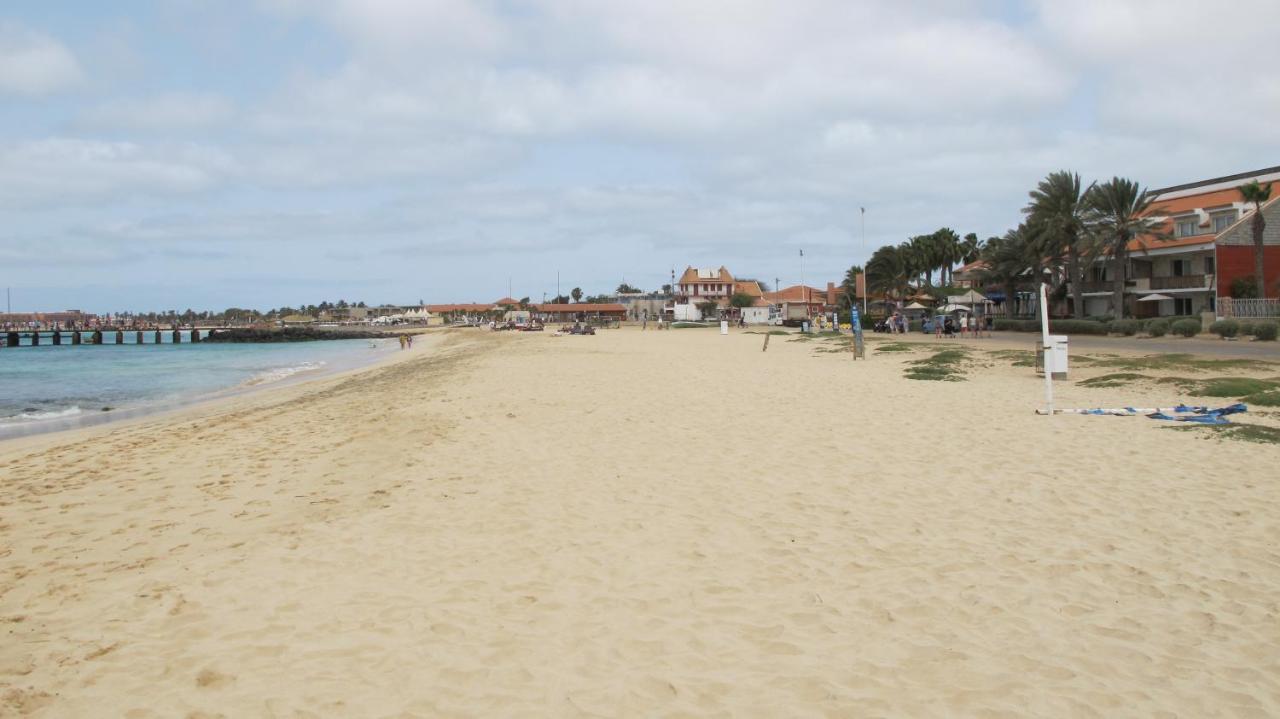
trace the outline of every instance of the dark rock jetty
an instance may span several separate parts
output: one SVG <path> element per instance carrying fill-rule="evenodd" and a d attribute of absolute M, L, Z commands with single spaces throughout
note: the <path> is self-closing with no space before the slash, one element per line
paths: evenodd
<path fill-rule="evenodd" d="M 390 336 L 380 331 L 340 328 L 325 329 L 306 327 L 288 327 L 271 329 L 249 328 L 233 328 L 212 330 L 203 341 L 212 342 L 247 343 L 302 342 L 309 341 L 380 338 Z"/>

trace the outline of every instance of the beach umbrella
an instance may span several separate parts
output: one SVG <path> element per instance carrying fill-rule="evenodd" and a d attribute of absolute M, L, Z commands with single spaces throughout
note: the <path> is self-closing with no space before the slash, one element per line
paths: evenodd
<path fill-rule="evenodd" d="M 1155 293 L 1142 297 L 1137 301 L 1143 302 L 1152 301 L 1171 300 L 1175 298 L 1162 294 Z"/>

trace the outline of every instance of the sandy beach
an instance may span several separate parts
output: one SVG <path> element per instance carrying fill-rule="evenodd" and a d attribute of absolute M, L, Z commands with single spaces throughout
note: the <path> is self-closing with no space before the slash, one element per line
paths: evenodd
<path fill-rule="evenodd" d="M 1043 382 L 1032 370 L 983 349 L 1028 348 L 1032 340 L 979 345 L 962 382 L 908 381 L 903 368 L 926 350 L 881 353 L 878 337 L 861 363 L 830 343 L 775 335 L 764 353 L 761 333 L 625 329 L 583 338 L 473 330 L 438 332 L 389 365 L 132 422 L 0 443 L 0 715 L 164 717 L 327 716 L 1280 716 L 1280 446 L 1223 439 L 1140 417 L 1037 417 Z M 1057 386 L 1060 406 L 1163 405 L 1189 399 L 1172 384 L 1092 388 L 1065 381 Z M 1277 414 L 1250 410 L 1246 421 L 1280 427 Z M 1257 377 L 1280 377 L 1280 369 L 1252 368 Z"/>

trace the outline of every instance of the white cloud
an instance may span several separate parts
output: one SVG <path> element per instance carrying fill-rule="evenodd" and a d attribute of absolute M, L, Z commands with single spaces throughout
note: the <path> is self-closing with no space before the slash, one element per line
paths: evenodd
<path fill-rule="evenodd" d="M 65 138 L 51 138 L 0 146 L 0 205 L 14 208 L 59 206 L 126 198 L 152 198 L 211 189 L 220 177 L 234 171 L 234 162 L 222 151 L 194 145 L 146 146 L 130 142 L 110 142 Z"/>
<path fill-rule="evenodd" d="M 42 95 L 66 89 L 82 81 L 82 71 L 77 61 L 70 51 L 55 39 L 12 22 L 0 21 L 0 92 L 28 95 Z"/>
<path fill-rule="evenodd" d="M 166 89 L 139 39 L 139 77 L 95 87 L 97 99 L 74 98 L 69 123 L 83 138 L 38 139 L 60 124 L 0 146 L 0 204 L 14 209 L 26 232 L 128 250 L 141 245 L 166 262 L 181 263 L 173 248 L 200 244 L 208 266 L 228 252 L 256 266 L 295 267 L 321 284 L 375 269 L 406 285 L 431 272 L 439 286 L 420 295 L 447 300 L 498 272 L 577 268 L 584 290 L 595 277 L 664 280 L 650 265 L 730 262 L 737 272 L 765 272 L 802 242 L 817 267 L 860 261 L 877 245 L 944 226 L 991 236 L 1019 221 L 1027 190 L 1047 172 L 1068 167 L 1090 179 L 1120 174 L 1157 186 L 1276 163 L 1280 145 L 1280 84 L 1261 56 L 1280 20 L 1280 2 L 1245 0 L 1223 12 L 1199 2 L 1132 0 L 1036 3 L 1016 7 L 989 1 L 718 0 L 605 3 L 592 0 L 258 0 L 269 11 L 258 30 L 280 41 L 280 55 L 253 58 L 263 74 L 240 96 L 216 81 Z M 867 207 L 868 248 L 856 247 L 859 206 Z M 171 6 L 171 21 L 184 19 L 182 3 Z M 154 30 L 139 16 L 136 38 Z"/>
<path fill-rule="evenodd" d="M 83 113 L 79 125 L 94 129 L 154 131 L 159 132 L 205 128 L 227 122 L 234 116 L 234 105 L 226 98 L 212 93 L 171 93 L 144 98 L 113 100 L 90 108 Z"/>

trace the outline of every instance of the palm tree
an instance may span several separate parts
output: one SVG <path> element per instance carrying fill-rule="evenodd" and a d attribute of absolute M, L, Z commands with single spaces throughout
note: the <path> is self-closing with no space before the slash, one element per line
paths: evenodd
<path fill-rule="evenodd" d="M 1115 269 L 1115 285 L 1113 293 L 1113 306 L 1116 319 L 1125 317 L 1124 293 L 1127 277 L 1128 244 L 1135 239 L 1145 248 L 1145 240 L 1164 241 L 1170 237 L 1157 229 L 1160 223 L 1148 214 L 1154 197 L 1137 183 L 1125 178 L 1114 177 L 1109 181 L 1091 186 L 1085 196 L 1085 225 L 1088 229 L 1093 251 L 1100 255 L 1110 255 Z"/>
<path fill-rule="evenodd" d="M 935 260 L 936 254 L 935 245 L 930 235 L 918 235 L 907 241 L 907 260 L 905 264 L 912 270 L 911 274 L 917 276 L 919 285 L 932 285 L 932 269 L 938 264 Z"/>
<path fill-rule="evenodd" d="M 1032 202 L 1022 211 L 1028 215 L 1029 224 L 1034 225 L 1042 241 L 1047 257 L 1057 257 L 1065 253 L 1067 272 L 1072 294 L 1073 314 L 1076 319 L 1084 318 L 1083 284 L 1084 276 L 1085 213 L 1084 197 L 1094 188 L 1096 182 L 1082 191 L 1079 174 L 1064 170 L 1051 173 L 1029 195 Z"/>
<path fill-rule="evenodd" d="M 844 302 L 853 302 L 857 296 L 856 290 L 857 276 L 865 273 L 861 265 L 853 265 L 847 272 L 840 286 L 844 297 L 847 298 Z"/>
<path fill-rule="evenodd" d="M 954 230 L 945 227 L 938 230 L 931 236 L 935 251 L 935 256 L 940 268 L 940 275 L 939 282 L 940 286 L 951 286 L 951 271 L 955 263 L 961 259 L 961 241 L 959 236 Z"/>
<path fill-rule="evenodd" d="M 907 247 L 906 242 L 899 246 L 884 246 L 875 251 L 866 265 L 867 283 L 868 292 L 875 292 L 890 295 L 896 294 L 907 286 L 907 279 L 910 275 L 905 260 L 903 248 Z"/>
<path fill-rule="evenodd" d="M 1004 288 L 1006 315 L 1014 315 L 1018 279 L 1034 265 L 1034 256 L 1038 253 L 1024 223 L 1017 228 L 1009 230 L 1003 237 L 992 237 L 984 245 L 982 258 L 987 266 L 981 271 L 985 278 Z"/>
<path fill-rule="evenodd" d="M 570 295 L 574 303 L 579 303 L 583 295 L 582 289 L 576 287 L 571 290 Z"/>
<path fill-rule="evenodd" d="M 1254 204 L 1254 211 L 1251 226 L 1254 249 L 1255 274 L 1259 298 L 1267 298 L 1266 287 L 1264 277 L 1264 232 L 1266 223 L 1262 211 L 1262 205 L 1270 200 L 1272 185 L 1262 186 L 1255 180 L 1237 188 L 1245 202 Z"/>
<path fill-rule="evenodd" d="M 984 243 L 978 239 L 977 234 L 971 232 L 964 236 L 963 241 L 959 244 L 960 262 L 967 265 L 976 261 L 981 257 Z"/>

